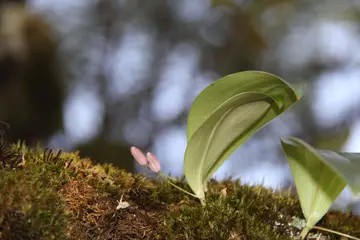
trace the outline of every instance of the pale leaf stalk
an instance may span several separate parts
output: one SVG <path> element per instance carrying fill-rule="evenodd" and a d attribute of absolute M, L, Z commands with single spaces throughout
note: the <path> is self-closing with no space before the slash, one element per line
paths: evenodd
<path fill-rule="evenodd" d="M 303 239 L 301 240 L 305 239 L 311 229 L 312 228 L 306 227 L 301 231 L 300 238 L 301 239 Z"/>
<path fill-rule="evenodd" d="M 331 233 L 347 238 L 356 240 L 360 240 L 360 238 L 354 237 L 347 234 L 342 233 L 334 230 L 332 230 L 325 228 L 317 226 L 314 226 L 313 229 L 314 229 Z M 312 228 L 306 227 L 302 230 L 300 237 L 301 239 L 305 239 L 311 229 Z"/>
<path fill-rule="evenodd" d="M 166 176 L 160 173 L 161 167 L 160 162 L 156 157 L 155 155 L 149 152 L 145 155 L 141 150 L 134 146 L 130 147 L 130 151 L 135 160 L 142 166 L 146 166 L 149 170 L 155 173 L 172 186 L 185 193 L 196 198 L 200 199 L 201 204 L 205 207 L 205 200 L 204 198 L 200 198 L 194 194 L 191 193 L 174 184 L 171 181 L 170 182 Z"/>
<path fill-rule="evenodd" d="M 180 187 L 168 180 L 166 176 L 159 172 L 160 173 L 157 173 L 161 178 L 174 187 L 183 192 L 187 194 L 196 198 L 198 198 L 195 194 L 189 192 Z M 201 198 L 199 198 L 201 203 L 204 207 L 205 205 L 205 200 Z"/>
<path fill-rule="evenodd" d="M 354 237 L 347 234 L 346 234 L 336 231 L 321 227 L 317 226 L 315 226 L 312 228 L 319 230 L 328 232 L 339 235 L 339 236 L 343 236 L 343 237 L 356 240 L 360 240 L 360 238 Z"/>

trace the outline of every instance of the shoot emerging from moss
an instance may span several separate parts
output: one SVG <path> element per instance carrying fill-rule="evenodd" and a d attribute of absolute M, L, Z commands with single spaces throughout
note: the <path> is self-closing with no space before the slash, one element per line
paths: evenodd
<path fill-rule="evenodd" d="M 156 157 L 155 155 L 150 152 L 148 152 L 145 157 L 145 155 L 141 150 L 134 146 L 133 145 L 130 149 L 132 155 L 136 161 L 136 162 L 142 166 L 146 166 L 149 170 L 155 173 L 161 177 L 164 180 L 174 187 L 187 194 L 196 198 L 197 198 L 197 196 L 185 190 L 169 181 L 166 176 L 160 173 L 161 167 L 160 162 Z"/>

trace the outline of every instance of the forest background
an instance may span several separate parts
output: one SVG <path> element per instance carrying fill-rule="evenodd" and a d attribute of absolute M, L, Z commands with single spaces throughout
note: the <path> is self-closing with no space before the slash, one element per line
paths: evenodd
<path fill-rule="evenodd" d="M 248 70 L 259 70 L 274 73 L 290 83 L 307 83 L 307 94 L 296 106 L 261 130 L 235 153 L 214 175 L 219 179 L 231 175 L 242 178 L 242 182 L 262 184 L 275 188 L 293 183 L 291 173 L 280 146 L 279 136 L 297 136 L 315 147 L 360 153 L 360 0 L 324 0 L 320 1 L 300 0 L 241 0 L 237 1 L 223 0 L 214 1 L 202 0 L 157 0 L 151 1 L 129 0 L 52 0 L 28 0 L 29 11 L 40 14 L 51 26 L 59 43 L 60 62 L 65 96 L 61 101 L 62 108 L 58 120 L 63 123 L 51 129 L 44 129 L 41 121 L 47 121 L 46 108 L 35 116 L 40 120 L 29 126 L 31 114 L 22 123 L 26 129 L 31 129 L 35 132 L 45 131 L 41 138 L 34 137 L 33 141 L 43 141 L 44 146 L 69 151 L 79 150 L 82 157 L 88 156 L 98 162 L 109 162 L 133 172 L 145 171 L 136 166 L 128 149 L 133 144 L 145 150 L 154 152 L 161 161 L 163 172 L 176 176 L 183 175 L 183 157 L 186 146 L 186 122 L 188 111 L 197 94 L 212 82 L 228 74 Z M 346 188 L 334 207 L 342 208 L 355 198 Z M 14 111 L 13 106 L 6 108 L 10 104 L 3 95 L 1 108 Z"/>

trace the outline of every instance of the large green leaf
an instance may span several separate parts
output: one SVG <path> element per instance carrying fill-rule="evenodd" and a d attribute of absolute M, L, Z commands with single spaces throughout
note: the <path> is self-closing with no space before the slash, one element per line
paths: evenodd
<path fill-rule="evenodd" d="M 266 124 L 286 110 L 300 98 L 303 86 L 300 86 L 298 93 L 288 84 L 274 75 L 263 72 L 253 71 L 247 71 L 227 76 L 215 82 L 202 91 L 195 100 L 190 110 L 188 121 L 187 135 L 188 141 L 184 162 L 184 169 L 185 175 L 190 186 L 194 192 L 200 199 L 204 199 L 203 185 L 232 153 L 250 137 Z"/>
<path fill-rule="evenodd" d="M 337 153 L 326 150 L 317 150 L 312 147 L 300 139 L 289 137 L 281 141 L 285 153 L 291 170 L 299 197 L 303 213 L 307 221 L 306 229 L 303 233 L 304 236 L 326 213 L 348 183 L 354 194 L 360 193 L 360 177 L 359 173 L 360 167 L 360 154 L 356 153 Z"/>

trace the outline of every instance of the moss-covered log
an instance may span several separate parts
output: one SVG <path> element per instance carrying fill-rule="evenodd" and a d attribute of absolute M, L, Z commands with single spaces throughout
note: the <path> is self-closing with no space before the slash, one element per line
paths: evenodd
<path fill-rule="evenodd" d="M 303 218 L 298 199 L 289 192 L 277 192 L 258 186 L 241 185 L 239 180 L 228 179 L 220 182 L 214 180 L 210 181 L 206 207 L 202 207 L 197 199 L 189 197 L 161 180 L 149 178 L 141 174 L 134 175 L 108 164 L 96 165 L 88 159 L 81 159 L 77 153 L 61 153 L 34 149 L 30 150 L 19 144 L 8 147 L 4 143 L 0 149 L 0 239 L 152 239 L 274 239 L 295 239 L 300 231 L 292 223 L 294 218 Z M 360 218 L 349 213 L 329 212 L 318 225 L 355 236 L 360 238 Z M 324 239 L 339 239 L 338 236 L 313 230 L 310 237 L 320 236 Z M 173 182 L 188 190 L 184 179 L 173 178 Z"/>

